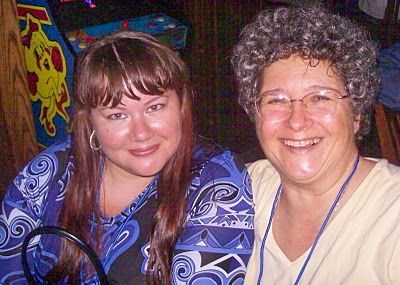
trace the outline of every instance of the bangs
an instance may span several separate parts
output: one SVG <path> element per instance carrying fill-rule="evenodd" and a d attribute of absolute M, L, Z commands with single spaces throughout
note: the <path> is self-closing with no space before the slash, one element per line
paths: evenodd
<path fill-rule="evenodd" d="M 129 39 L 121 39 L 116 43 L 110 43 L 98 49 L 88 61 L 86 68 L 82 69 L 83 74 L 79 89 L 81 103 L 86 107 L 91 109 L 97 107 L 98 105 L 116 107 L 121 101 L 124 95 L 135 100 L 139 100 L 137 92 L 148 95 L 161 95 L 169 89 L 173 89 L 177 91 L 181 90 L 186 80 L 185 76 L 186 72 L 185 67 L 180 64 L 176 59 L 176 55 L 172 56 L 167 51 L 156 46 L 150 47 L 143 46 L 143 43 Z"/>

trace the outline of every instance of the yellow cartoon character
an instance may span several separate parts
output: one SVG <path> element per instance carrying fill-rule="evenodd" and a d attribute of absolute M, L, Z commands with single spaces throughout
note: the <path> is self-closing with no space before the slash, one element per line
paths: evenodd
<path fill-rule="evenodd" d="M 70 98 L 67 85 L 65 80 L 66 74 L 66 63 L 61 47 L 57 42 L 49 40 L 47 36 L 43 31 L 39 20 L 34 18 L 31 14 L 27 14 L 27 24 L 25 30 L 21 31 L 22 42 L 27 69 L 29 88 L 31 95 L 31 100 L 35 102 L 41 100 L 41 108 L 39 120 L 44 127 L 48 135 L 54 137 L 56 133 L 56 127 L 53 120 L 58 113 L 68 124 L 69 117 L 65 109 L 70 106 Z"/>

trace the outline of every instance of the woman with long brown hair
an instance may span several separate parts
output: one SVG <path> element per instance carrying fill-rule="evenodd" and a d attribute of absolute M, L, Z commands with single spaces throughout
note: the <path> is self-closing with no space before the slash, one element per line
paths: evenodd
<path fill-rule="evenodd" d="M 25 282 L 20 263 L 21 245 L 30 230 L 43 226 L 59 226 L 88 244 L 96 251 L 111 284 L 186 284 L 210 279 L 221 285 L 243 279 L 253 240 L 253 217 L 251 189 L 247 172 L 243 164 L 227 150 L 206 147 L 194 136 L 191 103 L 192 91 L 189 83 L 187 67 L 174 51 L 164 46 L 152 37 L 143 33 L 125 31 L 105 37 L 92 44 L 78 62 L 75 83 L 73 133 L 47 149 L 24 167 L 10 186 L 0 210 L 0 230 L 2 234 L 0 253 L 0 268 L 0 283 Z M 29 267 L 38 282 L 92 284 L 98 283 L 99 279 L 85 254 L 71 242 L 45 235 L 30 241 L 27 254 Z"/>

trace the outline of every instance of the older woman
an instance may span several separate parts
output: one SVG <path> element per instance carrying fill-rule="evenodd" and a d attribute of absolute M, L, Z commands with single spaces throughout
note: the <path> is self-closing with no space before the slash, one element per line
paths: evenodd
<path fill-rule="evenodd" d="M 255 221 L 256 239 L 245 284 L 385 284 L 400 284 L 400 169 L 383 159 L 373 159 L 360 156 L 356 142 L 369 130 L 369 121 L 378 86 L 376 63 L 376 48 L 363 30 L 347 19 L 331 14 L 319 7 L 307 8 L 279 8 L 273 11 L 264 11 L 242 31 L 240 41 L 235 48 L 232 60 L 239 88 L 239 101 L 255 124 L 258 138 L 267 159 L 252 163 L 249 169 L 252 178 L 256 209 Z"/>

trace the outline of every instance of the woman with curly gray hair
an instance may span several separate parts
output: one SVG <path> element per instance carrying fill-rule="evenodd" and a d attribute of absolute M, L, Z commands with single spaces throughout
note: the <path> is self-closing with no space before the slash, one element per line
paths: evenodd
<path fill-rule="evenodd" d="M 239 43 L 235 46 L 232 61 L 239 89 L 239 101 L 255 124 L 257 136 L 266 158 L 252 163 L 249 169 L 252 179 L 256 211 L 255 218 L 256 241 L 244 284 L 372 284 L 400 284 L 400 225 L 397 220 L 400 215 L 400 168 L 390 164 L 384 159 L 367 158 L 360 156 L 356 141 L 368 132 L 370 117 L 379 84 L 376 65 L 377 48 L 364 30 L 348 19 L 333 14 L 318 6 L 306 8 L 283 7 L 270 11 L 265 11 L 243 29 Z"/>

